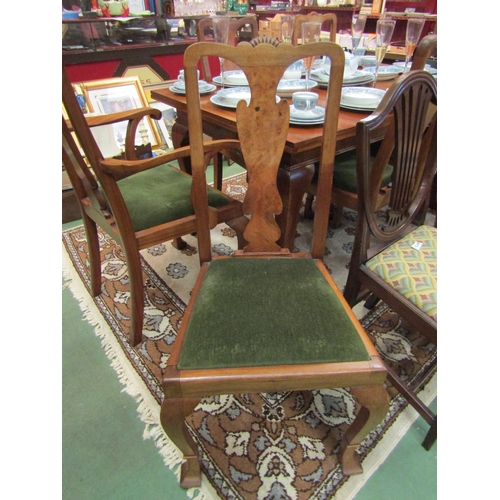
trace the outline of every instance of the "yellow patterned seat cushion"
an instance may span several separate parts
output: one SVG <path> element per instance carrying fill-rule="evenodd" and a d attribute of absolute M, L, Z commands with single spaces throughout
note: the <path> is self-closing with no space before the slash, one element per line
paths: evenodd
<path fill-rule="evenodd" d="M 429 316 L 437 321 L 437 229 L 429 226 L 420 226 L 405 237 L 392 245 L 385 250 L 368 261 L 366 265 L 369 269 Z M 422 243 L 421 249 L 414 248 L 415 243 Z"/>

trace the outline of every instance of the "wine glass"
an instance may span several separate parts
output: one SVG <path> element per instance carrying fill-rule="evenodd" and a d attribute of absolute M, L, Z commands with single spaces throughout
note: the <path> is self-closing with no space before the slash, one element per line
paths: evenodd
<path fill-rule="evenodd" d="M 413 54 L 422 32 L 425 21 L 424 19 L 408 19 L 407 24 L 406 36 L 405 43 L 405 64 L 403 72 L 409 71 L 408 64 Z"/>
<path fill-rule="evenodd" d="M 294 16 L 282 16 L 281 19 L 281 34 L 282 42 L 291 44 L 292 40 L 293 28 L 294 20 Z"/>
<path fill-rule="evenodd" d="M 376 65 L 374 75 L 374 81 L 373 86 L 375 86 L 377 79 L 379 69 L 381 62 L 382 62 L 387 51 L 393 34 L 396 22 L 395 20 L 388 19 L 384 19 L 386 18 L 377 20 L 376 29 L 376 47 L 375 51 L 376 61 Z"/>
<path fill-rule="evenodd" d="M 356 14 L 354 13 L 352 17 L 352 28 L 351 32 L 352 36 L 352 54 L 355 55 L 361 39 L 365 26 L 367 18 L 367 14 Z"/>
<path fill-rule="evenodd" d="M 321 28 L 322 22 L 303 22 L 302 25 L 302 44 L 318 42 L 320 41 Z M 304 57 L 304 64 L 306 72 L 306 90 L 308 90 L 309 81 L 310 77 L 310 73 L 313 62 L 315 58 L 314 56 Z"/>
<path fill-rule="evenodd" d="M 212 20 L 214 36 L 215 43 L 228 44 L 228 38 L 230 18 L 226 16 L 215 16 Z M 224 90 L 224 58 L 219 57 L 220 65 L 221 86 Z"/>

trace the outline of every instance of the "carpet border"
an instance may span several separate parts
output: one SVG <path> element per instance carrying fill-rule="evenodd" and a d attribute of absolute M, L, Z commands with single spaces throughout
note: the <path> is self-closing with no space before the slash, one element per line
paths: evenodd
<path fill-rule="evenodd" d="M 179 451 L 163 432 L 159 417 L 159 404 L 131 364 L 82 281 L 71 260 L 66 246 L 62 242 L 62 268 L 64 281 L 63 288 L 69 288 L 83 313 L 83 317 L 94 329 L 95 335 L 100 339 L 106 355 L 111 362 L 110 366 L 114 369 L 120 382 L 124 387 L 123 391 L 132 396 L 138 405 L 137 411 L 141 420 L 146 426 L 143 433 L 143 439 L 153 440 L 166 466 L 179 478 L 182 456 Z M 384 433 L 376 445 L 363 460 L 363 467 L 365 471 L 362 475 L 349 477 L 332 498 L 336 500 L 352 500 L 390 454 L 420 414 L 408 404 L 400 413 L 395 421 Z M 203 473 L 201 488 L 189 488 L 186 492 L 187 497 L 198 500 L 209 500 L 220 499 Z M 427 406 L 437 395 L 437 371 L 418 395 Z"/>

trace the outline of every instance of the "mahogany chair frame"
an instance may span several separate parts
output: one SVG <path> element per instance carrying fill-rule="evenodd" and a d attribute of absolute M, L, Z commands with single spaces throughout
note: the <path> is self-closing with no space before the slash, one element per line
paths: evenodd
<path fill-rule="evenodd" d="M 62 159 L 79 204 L 88 244 L 91 280 L 91 294 L 95 297 L 101 293 L 101 264 L 99 247 L 98 226 L 113 238 L 124 250 L 130 280 L 131 308 L 129 339 L 134 346 L 142 341 L 144 306 L 144 286 L 139 251 L 163 242 L 174 240 L 177 245 L 183 245 L 181 237 L 195 232 L 197 228 L 195 214 L 139 231 L 134 230 L 131 218 L 117 181 L 144 171 L 188 157 L 191 153 L 190 147 L 180 148 L 152 158 L 135 160 L 135 130 L 146 115 L 158 120 L 162 113 L 152 108 L 144 108 L 94 117 L 85 117 L 77 101 L 67 73 L 63 66 L 62 77 L 62 102 L 69 118 L 62 117 Z M 125 159 L 104 159 L 91 131 L 90 127 L 127 121 L 126 146 Z M 241 203 L 231 199 L 229 204 L 210 211 L 210 226 L 236 219 L 235 228 L 242 219 Z M 227 151 L 223 140 L 204 146 L 205 164 L 217 153 Z M 84 151 L 85 159 L 81 155 L 78 143 Z"/>
<path fill-rule="evenodd" d="M 413 327 L 432 342 L 437 344 L 437 321 L 425 313 L 368 268 L 366 264 L 370 259 L 423 223 L 428 207 L 430 190 L 436 173 L 437 135 L 437 87 L 435 79 L 427 72 L 415 70 L 402 75 L 391 85 L 374 113 L 357 123 L 357 173 L 359 201 L 356 234 L 344 296 L 351 307 L 369 296 L 367 307 L 372 307 L 379 299 L 386 303 Z M 437 418 L 421 401 L 416 395 L 417 387 L 409 388 L 392 369 L 388 368 L 388 379 L 432 427 L 423 444 L 428 450 L 436 438 Z M 380 173 L 389 159 L 394 167 L 390 200 L 388 204 L 388 218 L 381 228 L 373 209 L 376 203 L 376 195 L 380 181 Z M 393 120 L 379 150 L 374 167 L 370 168 L 370 137 L 392 114 Z"/>
<path fill-rule="evenodd" d="M 437 35 L 427 35 L 421 39 L 416 48 L 414 53 L 410 70 L 412 71 L 419 70 L 423 70 L 427 61 L 435 52 L 437 45 Z"/>
<path fill-rule="evenodd" d="M 331 43 L 336 41 L 337 25 L 337 16 L 333 13 L 328 13 L 322 14 L 315 12 L 311 12 L 307 14 L 297 14 L 294 19 L 294 22 L 292 36 L 292 45 L 298 45 L 298 40 L 302 37 L 301 30 L 302 23 L 307 22 L 322 22 L 322 29 L 325 22 L 329 27 L 330 38 Z"/>
<path fill-rule="evenodd" d="M 322 261 L 324 255 L 333 170 L 344 61 L 344 55 L 340 46 L 329 42 L 313 43 L 298 47 L 288 44 L 271 45 L 264 43 L 254 45 L 244 42 L 235 47 L 212 43 L 195 43 L 186 50 L 184 60 L 187 95 L 188 119 L 192 151 L 193 191 L 197 223 L 197 233 L 202 266 L 164 374 L 163 385 L 165 396 L 161 411 L 161 421 L 166 434 L 182 452 L 185 460 L 182 465 L 180 483 L 183 488 L 200 486 L 201 476 L 195 444 L 186 427 L 185 419 L 205 396 L 225 394 L 317 389 L 331 387 L 350 387 L 362 408 L 342 439 L 338 456 L 345 474 L 363 473 L 356 450 L 362 439 L 382 421 L 388 409 L 389 399 L 384 385 L 386 371 L 379 355 L 328 273 Z M 330 362 L 315 362 L 298 364 L 254 365 L 250 359 L 235 367 L 180 368 L 179 363 L 189 336 L 190 325 L 207 277 L 212 271 L 232 262 L 245 266 L 249 263 L 258 266 L 273 259 L 290 262 L 292 266 L 306 259 L 339 303 L 344 317 L 366 352 L 368 361 Z M 203 150 L 202 115 L 197 95 L 196 70 L 199 59 L 206 56 L 223 57 L 239 65 L 248 77 L 252 97 L 249 105 L 244 100 L 238 103 L 236 113 L 239 140 L 233 141 L 240 144 L 248 173 L 248 189 L 243 208 L 251 217 L 244 233 L 246 246 L 232 256 L 211 258 L 209 225 L 207 220 Z M 276 187 L 276 179 L 289 125 L 290 103 L 284 99 L 276 103 L 276 89 L 284 71 L 293 61 L 312 56 L 329 56 L 332 62 L 325 115 L 317 209 L 310 254 L 293 254 L 277 245 L 280 232 L 274 216 L 282 210 L 282 202 Z M 215 326 L 212 331 L 203 325 L 202 336 L 211 343 L 221 330 Z M 227 315 L 215 314 L 213 322 L 227 324 Z M 246 304 L 245 311 L 253 310 L 257 304 Z M 269 331 L 269 338 L 275 346 L 274 339 Z M 199 344 L 195 343 L 196 353 L 200 350 Z M 254 337 L 246 337 L 251 344 Z M 230 285 L 227 281 L 219 286 Z"/>

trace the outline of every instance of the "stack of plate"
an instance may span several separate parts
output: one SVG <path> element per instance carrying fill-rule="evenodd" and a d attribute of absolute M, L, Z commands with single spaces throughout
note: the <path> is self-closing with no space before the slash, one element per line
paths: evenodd
<path fill-rule="evenodd" d="M 246 76 L 242 70 L 235 70 L 233 71 L 226 71 L 223 73 L 224 77 L 224 86 L 233 87 L 244 86 L 248 85 L 248 81 Z M 219 85 L 222 85 L 222 79 L 220 75 L 213 78 L 214 82 Z"/>
<path fill-rule="evenodd" d="M 348 77 L 343 77 L 343 86 L 362 85 L 371 82 L 374 78 L 372 73 L 363 70 L 356 70 L 353 74 Z M 327 72 L 322 68 L 315 70 L 311 71 L 311 75 L 310 78 L 318 83 L 320 87 L 324 87 L 328 86 L 329 76 Z"/>
<path fill-rule="evenodd" d="M 297 125 L 319 125 L 324 123 L 325 112 L 325 108 L 317 106 L 311 110 L 306 111 L 302 110 L 297 110 L 292 104 L 290 107 L 290 124 Z"/>
<path fill-rule="evenodd" d="M 206 94 L 211 92 L 215 90 L 217 86 L 210 84 L 203 80 L 199 80 L 198 85 L 200 94 Z M 181 81 L 177 81 L 169 87 L 173 93 L 186 95 L 185 82 Z"/>
<path fill-rule="evenodd" d="M 378 89 L 370 87 L 345 87 L 342 89 L 340 107 L 347 109 L 361 111 L 371 111 L 375 110 L 385 93 L 385 90 Z"/>
<path fill-rule="evenodd" d="M 216 94 L 210 97 L 210 101 L 214 104 L 224 107 L 229 108 L 236 109 L 237 105 L 240 100 L 245 100 L 248 104 L 251 98 L 251 94 L 250 87 L 232 87 L 219 90 Z M 276 102 L 280 102 L 280 97 L 276 96 Z"/>
<path fill-rule="evenodd" d="M 377 81 L 384 81 L 393 79 L 397 76 L 403 72 L 403 68 L 397 66 L 391 65 L 387 65 L 385 66 L 380 66 L 377 77 Z M 375 71 L 375 67 L 367 67 L 364 71 L 370 73 L 374 75 Z"/>

